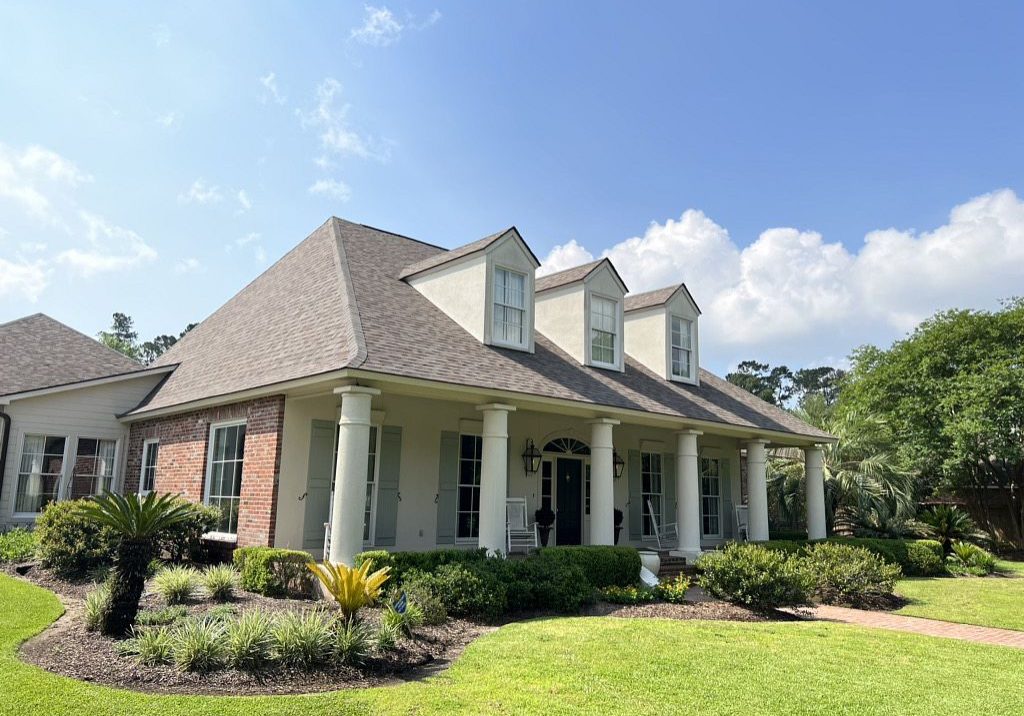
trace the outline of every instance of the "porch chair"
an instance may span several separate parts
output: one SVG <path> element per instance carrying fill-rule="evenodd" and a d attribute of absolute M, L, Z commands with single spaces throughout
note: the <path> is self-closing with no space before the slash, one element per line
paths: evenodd
<path fill-rule="evenodd" d="M 540 544 L 538 527 L 536 522 L 528 522 L 527 517 L 527 507 L 525 498 L 506 498 L 506 524 L 507 550 L 510 554 L 515 548 L 522 548 L 526 553 L 531 549 L 538 549 Z"/>
<path fill-rule="evenodd" d="M 646 503 L 654 534 L 657 541 L 659 551 L 677 548 L 679 540 L 677 523 L 676 522 L 659 525 L 656 513 L 649 498 Z"/>
<path fill-rule="evenodd" d="M 739 505 L 735 507 L 736 523 L 736 532 L 737 540 L 744 542 L 748 540 L 749 529 L 748 514 L 748 505 Z"/>

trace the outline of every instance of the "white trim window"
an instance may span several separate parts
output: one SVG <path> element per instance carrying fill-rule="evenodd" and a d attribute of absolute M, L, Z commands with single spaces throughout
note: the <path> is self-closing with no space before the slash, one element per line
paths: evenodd
<path fill-rule="evenodd" d="M 63 472 L 67 440 L 66 436 L 25 435 L 19 468 L 15 499 L 14 514 L 38 514 L 48 503 L 58 500 Z"/>
<path fill-rule="evenodd" d="M 146 439 L 143 444 L 143 451 L 139 482 L 139 495 L 144 496 L 155 490 L 155 484 L 159 444 L 158 439 Z"/>
<path fill-rule="evenodd" d="M 591 295 L 591 362 L 602 366 L 617 367 L 618 321 L 618 302 L 607 298 Z"/>
<path fill-rule="evenodd" d="M 643 528 L 642 537 L 647 538 L 652 538 L 656 536 L 651 511 L 651 507 L 660 527 L 663 521 L 663 491 L 662 468 L 662 454 L 655 452 L 641 452 L 641 482 L 643 522 Z"/>
<path fill-rule="evenodd" d="M 379 465 L 378 455 L 379 451 L 380 429 L 375 425 L 371 425 L 369 433 L 369 440 L 367 474 L 363 537 L 364 542 L 371 543 L 374 531 L 376 498 L 376 489 Z"/>
<path fill-rule="evenodd" d="M 702 531 L 703 535 L 709 537 L 721 537 L 721 494 L 720 461 L 716 458 L 702 458 L 701 465 L 701 509 Z"/>
<path fill-rule="evenodd" d="M 693 355 L 693 321 L 674 315 L 671 318 L 671 376 L 677 379 L 692 380 L 694 376 Z"/>
<path fill-rule="evenodd" d="M 246 430 L 245 421 L 228 423 L 212 424 L 210 430 L 205 504 L 221 509 L 221 519 L 214 533 L 233 538 L 237 533 Z"/>
<path fill-rule="evenodd" d="M 498 267 L 496 267 L 494 273 L 493 325 L 492 340 L 497 343 L 518 347 L 525 347 L 527 343 L 527 327 L 526 294 L 527 278 L 525 274 Z"/>
<path fill-rule="evenodd" d="M 480 489 L 482 466 L 482 436 L 462 434 L 460 440 L 457 504 L 457 540 L 477 539 L 479 534 Z"/>
<path fill-rule="evenodd" d="M 102 493 L 113 488 L 116 447 L 116 440 L 79 437 L 76 443 L 76 451 L 71 475 L 68 499 L 78 499 Z"/>

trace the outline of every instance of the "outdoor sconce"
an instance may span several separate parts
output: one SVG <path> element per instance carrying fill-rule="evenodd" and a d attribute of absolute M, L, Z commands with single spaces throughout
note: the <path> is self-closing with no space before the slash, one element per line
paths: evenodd
<path fill-rule="evenodd" d="M 617 451 L 613 451 L 613 455 L 614 475 L 616 479 L 621 478 L 625 464 L 625 462 L 621 456 L 619 455 Z"/>
<path fill-rule="evenodd" d="M 541 453 L 536 447 L 532 439 L 528 439 L 527 446 L 522 455 L 525 471 L 529 474 L 535 473 L 539 470 L 541 462 Z"/>

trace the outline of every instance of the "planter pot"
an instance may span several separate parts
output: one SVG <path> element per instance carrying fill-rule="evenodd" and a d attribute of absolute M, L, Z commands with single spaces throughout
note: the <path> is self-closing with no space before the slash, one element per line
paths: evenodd
<path fill-rule="evenodd" d="M 659 572 L 661 563 L 659 553 L 649 550 L 639 550 L 639 555 L 643 566 L 656 576 Z"/>
<path fill-rule="evenodd" d="M 540 542 L 543 547 L 547 547 L 552 527 L 546 527 L 540 526 L 538 527 Z"/>
<path fill-rule="evenodd" d="M 621 526 L 615 526 L 614 531 L 614 544 L 617 545 L 619 541 L 620 535 L 622 528 Z"/>

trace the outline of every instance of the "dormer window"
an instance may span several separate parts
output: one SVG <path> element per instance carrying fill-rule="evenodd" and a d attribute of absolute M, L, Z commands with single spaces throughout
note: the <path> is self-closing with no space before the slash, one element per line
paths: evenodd
<path fill-rule="evenodd" d="M 527 342 L 526 299 L 527 276 L 524 274 L 496 266 L 494 276 L 493 329 L 492 339 L 495 343 L 518 347 L 525 347 Z"/>
<path fill-rule="evenodd" d="M 618 302 L 601 296 L 591 295 L 591 360 L 593 364 L 614 368 L 618 368 L 617 351 L 619 341 L 618 334 Z"/>
<path fill-rule="evenodd" d="M 674 315 L 671 318 L 671 374 L 672 378 L 687 380 L 693 380 L 693 352 L 692 348 L 693 326 L 693 321 Z"/>

